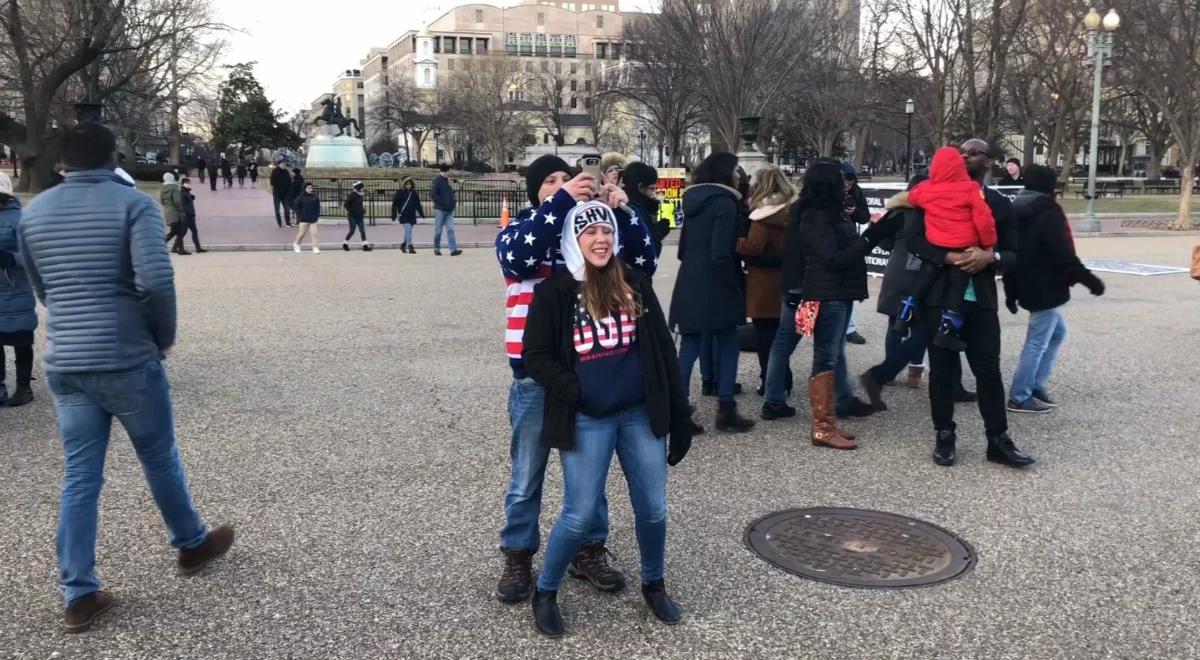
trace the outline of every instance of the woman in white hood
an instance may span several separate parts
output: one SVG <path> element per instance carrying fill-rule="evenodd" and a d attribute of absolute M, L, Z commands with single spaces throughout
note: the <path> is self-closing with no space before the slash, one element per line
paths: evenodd
<path fill-rule="evenodd" d="M 614 452 L 619 458 L 628 484 L 640 552 L 643 597 L 656 618 L 669 625 L 680 621 L 679 609 L 666 593 L 664 578 L 666 539 L 666 468 L 682 459 L 691 444 L 692 427 L 687 399 L 682 388 L 674 345 L 662 309 L 646 276 L 627 267 L 614 255 L 619 244 L 615 213 L 601 200 L 577 204 L 566 217 L 560 250 L 567 266 L 539 284 L 526 322 L 523 358 L 529 375 L 544 388 L 546 399 L 541 444 L 560 451 L 564 488 L 562 512 L 548 539 L 542 573 L 538 578 L 532 602 L 536 629 L 551 638 L 563 635 L 563 624 L 557 601 L 558 587 L 592 525 Z"/>

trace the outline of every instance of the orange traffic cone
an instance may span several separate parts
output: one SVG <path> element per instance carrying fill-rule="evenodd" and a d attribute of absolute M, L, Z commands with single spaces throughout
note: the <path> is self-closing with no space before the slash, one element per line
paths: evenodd
<path fill-rule="evenodd" d="M 502 228 L 506 227 L 510 222 L 510 213 L 506 194 L 503 197 L 502 207 L 500 215 L 499 227 Z"/>

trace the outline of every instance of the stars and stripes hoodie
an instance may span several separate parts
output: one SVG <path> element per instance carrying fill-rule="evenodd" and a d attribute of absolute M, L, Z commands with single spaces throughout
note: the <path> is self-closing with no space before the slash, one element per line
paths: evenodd
<path fill-rule="evenodd" d="M 522 357 L 524 332 L 529 309 L 533 301 L 535 286 L 559 269 L 565 267 L 560 248 L 565 218 L 577 202 L 567 191 L 561 189 L 536 208 L 524 208 L 514 221 L 498 233 L 495 243 L 497 256 L 507 288 L 506 311 L 507 321 L 505 337 L 506 351 L 515 379 L 528 377 Z M 636 215 L 616 208 L 619 241 L 615 252 L 628 266 L 651 277 L 658 266 L 655 251 L 645 223 Z"/>

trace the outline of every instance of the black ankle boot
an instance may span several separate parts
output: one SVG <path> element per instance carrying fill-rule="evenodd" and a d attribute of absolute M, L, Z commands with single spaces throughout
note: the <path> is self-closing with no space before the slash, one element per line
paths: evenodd
<path fill-rule="evenodd" d="M 719 431 L 731 433 L 741 433 L 750 431 L 754 428 L 755 422 L 751 420 L 740 416 L 737 412 L 737 404 L 733 401 L 720 401 L 716 418 L 716 427 Z"/>
<path fill-rule="evenodd" d="M 7 407 L 17 407 L 25 405 L 33 401 L 34 397 L 31 388 L 27 385 L 18 385 L 14 391 L 4 404 Z"/>
<path fill-rule="evenodd" d="M 986 457 L 988 461 L 996 462 L 1013 467 L 1024 467 L 1032 464 L 1036 461 L 1033 457 L 1018 450 L 1007 432 L 995 435 L 989 435 Z"/>
<path fill-rule="evenodd" d="M 796 416 L 796 409 L 784 403 L 780 403 L 769 401 L 765 401 L 762 406 L 760 415 L 762 419 L 767 420 L 790 418 Z"/>
<path fill-rule="evenodd" d="M 563 636 L 564 631 L 561 613 L 557 603 L 557 591 L 545 591 L 536 588 L 532 600 L 532 605 L 535 628 L 542 634 L 552 638 L 559 638 Z"/>
<path fill-rule="evenodd" d="M 659 621 L 668 625 L 676 625 L 680 620 L 680 614 L 677 606 L 666 593 L 664 580 L 660 579 L 649 583 L 643 583 L 642 588 L 643 597 L 653 614 Z"/>
<path fill-rule="evenodd" d="M 954 430 L 945 429 L 937 431 L 935 448 L 932 455 L 934 460 L 938 465 L 945 466 L 953 465 L 956 461 L 956 434 Z"/>

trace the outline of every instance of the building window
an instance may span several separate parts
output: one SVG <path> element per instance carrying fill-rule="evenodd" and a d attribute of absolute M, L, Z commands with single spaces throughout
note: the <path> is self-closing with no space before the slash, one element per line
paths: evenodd
<path fill-rule="evenodd" d="M 621 59 L 621 44 L 617 43 L 613 43 L 611 46 L 611 59 Z"/>
<path fill-rule="evenodd" d="M 532 74 L 533 72 L 533 62 L 531 61 L 526 61 L 525 64 L 525 70 L 527 74 Z"/>
<path fill-rule="evenodd" d="M 545 14 L 542 12 L 538 12 L 536 16 L 537 20 L 537 26 L 545 26 Z"/>
<path fill-rule="evenodd" d="M 481 39 L 476 39 L 475 47 L 476 45 L 476 53 L 482 55 L 486 55 L 488 52 L 488 39 Z"/>
<path fill-rule="evenodd" d="M 463 54 L 468 54 L 468 55 L 472 53 L 472 47 L 473 41 L 470 37 L 459 38 L 459 52 Z"/>
<path fill-rule="evenodd" d="M 591 109 L 591 97 L 585 97 L 584 100 L 584 105 L 585 109 Z"/>
<path fill-rule="evenodd" d="M 572 58 L 576 57 L 576 51 L 577 39 L 575 35 L 566 35 L 564 42 L 564 56 L 567 57 Z"/>
<path fill-rule="evenodd" d="M 443 49 L 445 53 L 450 54 L 454 54 L 456 51 L 456 38 L 447 36 L 442 38 L 443 40 Z"/>
<path fill-rule="evenodd" d="M 562 35 L 549 35 L 549 57 L 562 57 Z"/>
<path fill-rule="evenodd" d="M 424 80 L 425 84 L 432 84 L 432 71 L 428 68 L 424 68 Z"/>
<path fill-rule="evenodd" d="M 596 27 L 602 29 L 604 26 L 603 14 L 596 14 Z"/>
<path fill-rule="evenodd" d="M 548 134 L 544 134 L 543 137 L 543 144 L 544 144 L 548 145 L 550 141 L 550 135 Z"/>
<path fill-rule="evenodd" d="M 590 80 L 585 80 L 584 87 L 586 91 L 590 92 L 592 87 L 591 80 L 589 79 Z"/>
<path fill-rule="evenodd" d="M 505 42 L 506 48 L 506 53 L 509 55 L 518 55 L 518 37 L 516 33 L 507 33 Z"/>
<path fill-rule="evenodd" d="M 577 71 L 577 67 L 576 63 L 572 62 L 570 65 L 569 72 L 572 76 L 576 75 Z"/>
<path fill-rule="evenodd" d="M 592 64 L 589 62 L 585 64 L 585 76 L 589 78 L 592 76 L 593 69 Z"/>
<path fill-rule="evenodd" d="M 536 34 L 534 38 L 535 40 L 535 54 L 540 57 L 547 57 L 547 36 L 544 34 Z"/>
<path fill-rule="evenodd" d="M 441 37 L 434 37 L 433 44 L 433 53 L 441 53 Z"/>
<path fill-rule="evenodd" d="M 475 23 L 481 23 L 484 21 L 483 10 L 477 8 L 474 13 Z"/>
<path fill-rule="evenodd" d="M 520 55 L 525 56 L 532 56 L 533 48 L 533 37 L 532 33 L 520 33 Z"/>
<path fill-rule="evenodd" d="M 596 59 L 607 59 L 607 52 L 608 44 L 599 42 L 595 44 L 596 50 Z"/>
<path fill-rule="evenodd" d="M 562 74 L 562 63 L 560 62 L 555 62 L 555 73 L 558 74 Z"/>
<path fill-rule="evenodd" d="M 578 105 L 576 97 L 572 97 L 571 100 L 570 105 L 571 109 L 577 109 Z"/>
<path fill-rule="evenodd" d="M 549 66 L 549 62 L 546 60 L 542 60 L 541 63 L 541 68 L 542 72 L 549 72 L 550 68 Z"/>
<path fill-rule="evenodd" d="M 577 91 L 577 82 L 575 79 L 571 79 L 573 80 L 570 80 L 570 90 L 573 92 Z"/>
<path fill-rule="evenodd" d="M 454 58 L 447 58 L 447 70 L 452 71 L 454 70 Z"/>

